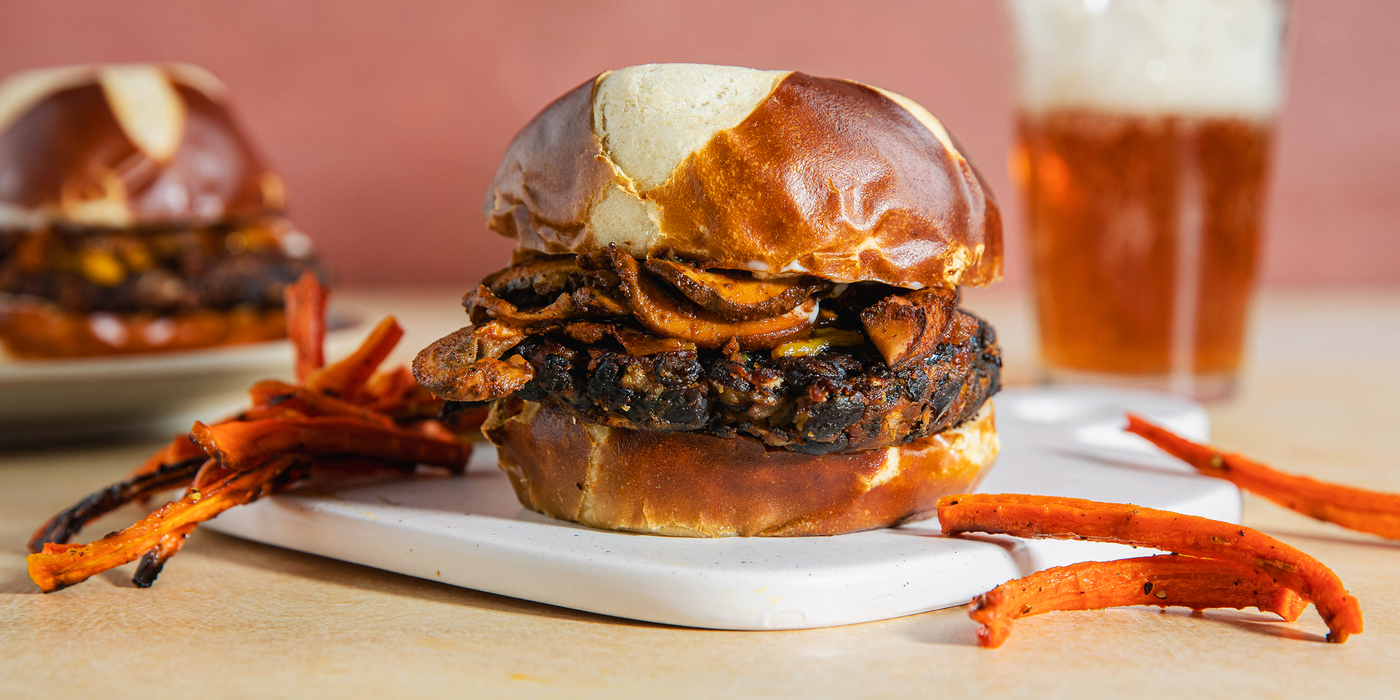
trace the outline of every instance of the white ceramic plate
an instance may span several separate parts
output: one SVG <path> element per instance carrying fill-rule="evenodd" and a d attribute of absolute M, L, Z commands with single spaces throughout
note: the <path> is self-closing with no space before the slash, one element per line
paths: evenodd
<path fill-rule="evenodd" d="M 483 591 L 620 617 L 693 627 L 746 630 L 811 628 L 874 621 L 956 605 L 1009 579 L 1052 566 L 1151 554 L 1120 545 L 1071 541 L 1021 541 L 1006 537 L 943 538 L 935 522 L 833 537 L 688 539 L 600 531 L 550 519 L 521 509 L 489 446 L 475 452 L 466 476 L 363 485 L 315 495 L 286 494 L 228 511 L 206 525 L 227 534 Z M 1208 438 L 1208 416 L 1198 404 L 1169 396 L 1115 390 L 1062 388 L 1046 390 L 1008 390 L 996 398 L 1003 454 L 979 490 L 1069 496 L 1143 505 L 1238 523 L 1242 511 L 1239 493 L 1231 483 L 1201 476 L 1137 438 L 1121 434 L 1125 410 L 1133 410 L 1198 440 Z"/>
<path fill-rule="evenodd" d="M 246 389 L 255 381 L 266 378 L 289 379 L 292 373 L 292 350 L 289 341 L 282 340 L 194 351 L 113 357 L 42 360 L 16 360 L 0 354 L 0 444 L 32 443 L 135 433 L 174 433 L 188 429 L 194 421 L 215 419 L 246 404 Z M 359 316 L 335 310 L 327 340 L 327 356 L 344 355 L 359 339 Z"/>

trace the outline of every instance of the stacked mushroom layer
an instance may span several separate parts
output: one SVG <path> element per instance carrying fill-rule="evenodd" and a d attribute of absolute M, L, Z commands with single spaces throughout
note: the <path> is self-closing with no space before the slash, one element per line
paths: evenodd
<path fill-rule="evenodd" d="M 705 269 L 669 258 L 635 258 L 614 245 L 586 255 L 527 255 L 511 267 L 489 276 L 463 300 L 472 324 L 424 349 L 414 364 L 415 377 L 438 395 L 453 401 L 480 402 L 514 396 L 533 401 L 557 400 L 591 423 L 659 432 L 682 431 L 755 438 L 770 447 L 814 454 L 858 451 L 898 445 L 945 430 L 972 417 L 999 388 L 1000 355 L 991 326 L 957 308 L 957 290 L 908 290 L 873 282 L 838 284 L 811 276 L 760 277 L 745 271 Z"/>

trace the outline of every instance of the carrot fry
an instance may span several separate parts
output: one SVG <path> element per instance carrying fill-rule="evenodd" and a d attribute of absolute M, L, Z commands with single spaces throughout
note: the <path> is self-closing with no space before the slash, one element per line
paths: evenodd
<path fill-rule="evenodd" d="M 181 549 L 190 533 L 194 530 L 196 524 L 190 524 L 165 534 L 156 546 L 149 550 L 142 556 L 137 569 L 132 579 L 132 583 L 139 588 L 149 588 L 159 575 L 166 561 Z"/>
<path fill-rule="evenodd" d="M 1363 629 L 1361 611 L 1355 598 L 1348 594 L 1337 575 L 1309 555 L 1250 528 L 1202 518 L 1126 504 L 1111 504 L 1079 499 L 1010 494 L 975 494 L 943 497 L 938 504 L 938 513 L 944 534 L 979 532 L 1035 538 L 1074 539 L 1128 544 L 1205 558 L 1238 562 L 1265 570 L 1278 577 L 1282 584 L 1312 601 L 1329 628 L 1328 641 L 1340 643 Z"/>
<path fill-rule="evenodd" d="M 442 405 L 442 401 L 417 382 L 407 367 L 399 366 L 392 370 L 382 373 L 375 377 L 368 387 L 363 405 L 369 409 L 388 414 L 399 420 L 418 418 L 435 418 Z"/>
<path fill-rule="evenodd" d="M 1237 562 L 1194 558 L 1175 555 L 1161 555 L 1106 562 L 1090 562 L 1052 568 L 1003 584 L 971 601 L 968 615 L 982 625 L 977 632 L 980 646 L 997 648 L 1009 637 L 1014 619 L 1054 611 L 1087 610 L 1136 605 L 1187 607 L 1193 609 L 1255 607 L 1264 612 L 1274 612 L 1288 622 L 1296 620 L 1308 603 L 1268 573 Z"/>
<path fill-rule="evenodd" d="M 74 505 L 52 517 L 35 532 L 28 543 L 30 552 L 38 552 L 48 543 L 66 543 L 89 522 L 127 503 L 148 497 L 160 492 L 189 484 L 207 457 L 203 452 L 199 450 L 198 457 L 169 464 L 160 464 L 156 470 L 134 476 L 91 494 Z"/>
<path fill-rule="evenodd" d="M 29 577 L 45 592 L 50 592 L 81 582 L 94 575 L 137 559 L 153 548 L 159 546 L 166 535 L 190 525 L 210 519 L 229 508 L 246 503 L 263 495 L 264 485 L 296 462 L 296 457 L 282 457 L 251 470 L 236 473 L 204 492 L 192 490 L 179 500 L 166 504 L 132 526 L 85 545 L 45 544 L 40 552 L 27 556 Z"/>
<path fill-rule="evenodd" d="M 346 401 L 274 380 L 265 380 L 257 383 L 248 391 L 255 407 L 277 408 L 282 411 L 290 411 L 307 417 L 322 416 L 349 416 L 389 427 L 394 425 L 393 420 L 380 412 Z"/>
<path fill-rule="evenodd" d="M 129 479 L 158 471 L 164 466 L 172 465 L 192 459 L 205 457 L 203 450 L 197 444 L 190 440 L 187 433 L 174 436 L 171 442 L 150 456 L 136 469 L 128 475 Z"/>
<path fill-rule="evenodd" d="M 409 426 L 406 429 L 423 435 L 429 438 L 439 440 L 453 440 L 457 439 L 456 435 L 442 423 L 435 419 L 427 419 Z"/>
<path fill-rule="evenodd" d="M 312 456 L 347 455 L 409 461 L 452 468 L 462 468 L 470 453 L 470 446 L 456 440 L 433 439 L 414 432 L 385 426 L 345 416 L 315 418 L 279 419 L 228 423 L 212 426 L 196 423 L 190 435 L 224 466 L 236 470 L 247 469 L 273 456 L 289 454 Z"/>
<path fill-rule="evenodd" d="M 353 355 L 333 365 L 322 368 L 325 294 L 313 277 L 305 276 L 287 291 L 289 331 L 296 348 L 299 386 L 271 380 L 255 384 L 250 391 L 253 405 L 241 413 L 212 425 L 195 423 L 190 434 L 180 436 L 152 455 L 127 479 L 94 494 L 50 519 L 33 536 L 28 564 L 31 579 L 47 593 L 82 581 L 93 575 L 141 558 L 133 583 L 149 587 L 197 524 L 231 507 L 312 479 L 413 472 L 420 463 L 462 473 L 472 448 L 437 419 L 444 403 L 422 388 L 404 368 L 373 375 L 404 333 L 391 316 L 382 321 Z M 85 523 L 127 502 L 144 499 L 159 491 L 186 484 L 186 496 L 157 510 L 133 526 L 86 545 L 66 545 Z"/>
<path fill-rule="evenodd" d="M 325 310 L 328 296 L 313 272 L 307 271 L 294 283 L 285 288 L 285 306 L 288 336 L 294 346 L 296 377 L 304 383 L 311 373 L 324 365 Z"/>
<path fill-rule="evenodd" d="M 389 354 L 404 333 L 393 317 L 389 316 L 381 321 L 357 350 L 345 359 L 312 373 L 304 383 L 308 389 L 346 399 L 353 400 L 373 373 Z"/>
<path fill-rule="evenodd" d="M 1139 435 L 1170 454 L 1186 462 L 1205 475 L 1227 480 L 1242 488 L 1310 517 L 1352 529 L 1394 539 L 1400 539 L 1400 495 L 1353 488 L 1280 472 L 1236 453 L 1225 453 L 1209 446 L 1196 443 L 1176 435 L 1133 414 L 1129 414 L 1127 431 Z"/>
<path fill-rule="evenodd" d="M 368 393 L 372 396 L 371 405 L 382 406 L 400 403 L 406 400 L 417 390 L 422 390 L 407 367 L 399 366 L 393 369 L 377 375 L 368 385 Z"/>
<path fill-rule="evenodd" d="M 300 386 L 289 384 L 280 380 L 269 379 L 256 382 L 247 390 L 251 403 L 251 407 L 261 409 L 279 405 L 296 393 Z"/>
<path fill-rule="evenodd" d="M 224 466 L 217 459 L 208 459 L 202 465 L 191 483 L 190 487 L 196 490 L 205 490 L 233 475 L 235 471 Z"/>

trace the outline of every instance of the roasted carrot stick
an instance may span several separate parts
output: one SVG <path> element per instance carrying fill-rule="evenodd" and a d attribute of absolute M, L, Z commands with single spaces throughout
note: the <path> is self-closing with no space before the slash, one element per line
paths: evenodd
<path fill-rule="evenodd" d="M 158 450 L 149 457 L 136 469 L 129 474 L 127 478 L 131 478 L 158 471 L 164 466 L 172 465 L 189 460 L 205 456 L 202 449 L 188 437 L 188 433 L 175 436 L 170 443 Z"/>
<path fill-rule="evenodd" d="M 143 555 L 132 579 L 133 584 L 141 588 L 149 588 L 159 575 L 166 561 L 180 551 L 189 535 L 197 526 L 191 523 L 168 533 L 162 536 L 158 544 Z"/>
<path fill-rule="evenodd" d="M 420 421 L 405 427 L 406 430 L 424 435 L 426 437 L 437 440 L 455 440 L 459 439 L 456 434 L 439 421 L 434 419 Z"/>
<path fill-rule="evenodd" d="M 367 392 L 371 398 L 368 404 L 376 406 L 376 410 L 385 410 L 383 406 L 404 401 L 409 396 L 418 391 L 424 391 L 414 378 L 408 368 L 403 366 L 399 366 L 392 369 L 378 374 L 368 383 Z"/>
<path fill-rule="evenodd" d="M 1355 530 L 1400 540 L 1400 495 L 1342 486 L 1281 472 L 1236 453 L 1225 453 L 1213 447 L 1196 443 L 1176 435 L 1133 414 L 1129 414 L 1127 431 L 1143 437 L 1170 454 L 1186 462 L 1203 474 L 1227 480 L 1244 489 L 1308 516 Z"/>
<path fill-rule="evenodd" d="M 400 421 L 415 418 L 436 417 L 443 402 L 416 381 L 407 367 L 400 366 L 375 376 L 367 387 L 362 403 L 368 409 L 387 414 Z"/>
<path fill-rule="evenodd" d="M 179 500 L 166 504 L 132 526 L 86 545 L 45 544 L 41 552 L 29 555 L 26 560 L 30 577 L 44 592 L 51 592 L 85 580 L 91 576 L 137 559 L 153 548 L 159 546 L 166 535 L 214 517 L 228 508 L 246 503 L 261 496 L 267 483 L 295 463 L 297 457 L 282 457 L 251 470 L 237 473 L 203 492 L 192 490 Z"/>
<path fill-rule="evenodd" d="M 389 427 L 346 416 L 281 419 L 226 423 L 213 426 L 196 423 L 190 435 L 224 466 L 236 470 L 247 469 L 273 456 L 292 454 L 309 456 L 347 455 L 409 461 L 461 470 L 470 454 L 470 446 L 459 441 L 430 438 L 416 432 Z"/>
<path fill-rule="evenodd" d="M 938 504 L 938 515 L 945 534 L 980 532 L 1035 538 L 1074 539 L 1129 544 L 1199 557 L 1239 562 L 1276 575 L 1282 584 L 1312 601 L 1329 628 L 1328 640 L 1339 643 L 1363 629 L 1361 610 L 1355 598 L 1348 594 L 1337 575 L 1309 555 L 1250 528 L 1198 517 L 1126 504 L 1102 503 L 1080 499 L 1010 494 L 974 494 L 943 497 Z"/>
<path fill-rule="evenodd" d="M 295 354 L 295 370 L 298 381 L 303 382 L 315 371 L 324 365 L 324 339 L 326 331 L 326 316 L 325 312 L 328 296 L 313 272 L 306 271 L 296 283 L 287 286 L 285 293 L 285 306 L 288 336 L 292 342 Z"/>
<path fill-rule="evenodd" d="M 36 530 L 28 543 L 30 552 L 38 552 L 48 543 L 66 543 L 89 522 L 127 503 L 147 498 L 160 492 L 188 485 L 193 480 L 201 465 L 208 459 L 201 450 L 197 457 L 170 464 L 160 464 L 156 470 L 136 475 L 89 495 L 76 504 L 52 517 Z"/>
<path fill-rule="evenodd" d="M 255 407 L 275 407 L 283 411 L 292 411 L 306 417 L 325 416 L 350 416 L 390 427 L 394 425 L 393 419 L 381 412 L 323 394 L 275 380 L 266 380 L 256 383 L 249 391 L 250 397 Z"/>
<path fill-rule="evenodd" d="M 308 389 L 352 401 L 369 378 L 394 348 L 404 333 L 391 315 L 385 318 L 372 330 L 370 335 L 354 353 L 342 360 L 312 373 L 304 383 Z"/>
<path fill-rule="evenodd" d="M 969 608 L 969 616 L 983 626 L 977 632 L 980 646 L 999 647 L 1009 636 L 1014 619 L 1054 611 L 1085 610 L 1138 605 L 1186 607 L 1191 609 L 1255 607 L 1264 612 L 1273 612 L 1292 623 L 1306 607 L 1308 602 L 1268 573 L 1237 562 L 1168 555 L 1161 555 L 1106 562 L 1089 562 L 1053 568 L 1005 583 L 974 599 Z"/>
<path fill-rule="evenodd" d="M 462 472 L 472 448 L 435 419 L 442 404 L 401 369 L 373 377 L 375 371 L 403 334 L 391 316 L 380 323 L 356 352 L 337 364 L 320 369 L 323 322 L 325 297 L 312 278 L 304 277 L 289 293 L 289 316 L 297 346 L 299 375 L 311 374 L 300 387 L 270 380 L 252 387 L 252 407 L 213 426 L 196 423 L 189 436 L 180 436 L 154 454 L 126 480 L 95 494 L 53 518 L 36 532 L 30 546 L 41 550 L 29 558 L 31 578 L 45 591 L 55 590 L 141 557 L 134 583 L 150 586 L 166 560 L 178 551 L 195 524 L 229 508 L 306 478 L 411 471 L 420 463 Z M 187 496 L 162 508 L 130 528 L 88 545 L 64 545 L 86 522 L 122 504 L 179 485 L 188 485 Z"/>
<path fill-rule="evenodd" d="M 151 455 L 136 469 L 129 474 L 128 479 L 157 471 L 164 467 L 192 460 L 202 460 L 208 458 L 201 447 L 190 439 L 188 432 L 174 437 L 172 441 Z M 299 417 L 303 415 L 292 405 L 284 406 L 272 397 L 265 394 L 257 394 L 253 406 L 231 417 L 225 418 L 213 424 L 218 424 L 235 421 L 245 421 L 284 417 Z M 260 381 L 249 393 L 257 393 L 259 385 L 266 383 Z M 272 382 L 281 386 L 291 386 L 281 382 Z M 261 404 L 256 398 L 265 399 Z M 143 496 L 135 500 L 144 500 Z"/>

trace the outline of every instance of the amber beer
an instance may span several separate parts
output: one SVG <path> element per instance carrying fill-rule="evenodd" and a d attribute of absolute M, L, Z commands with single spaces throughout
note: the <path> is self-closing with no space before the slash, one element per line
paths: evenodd
<path fill-rule="evenodd" d="M 1052 368 L 1074 371 L 1166 376 L 1188 370 L 1197 383 L 1222 385 L 1239 366 L 1247 311 L 1257 264 L 1271 131 L 1268 122 L 1224 117 L 1118 115 L 1081 110 L 1067 110 L 1019 116 L 1019 146 L 1013 166 L 1025 194 L 1043 360 Z M 1204 386 L 1194 393 L 1217 393 Z"/>
<path fill-rule="evenodd" d="M 1288 7 L 1284 0 L 1006 0 L 1013 22 L 1018 53 L 1018 142 L 1010 166 L 1024 196 L 1043 364 L 1049 379 L 1102 381 L 1159 388 L 1204 398 L 1228 395 L 1241 360 L 1246 319 L 1257 266 L 1273 121 L 1281 100 L 1282 35 Z"/>

